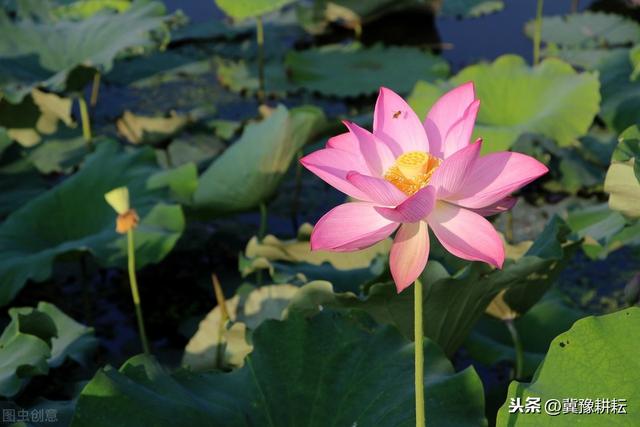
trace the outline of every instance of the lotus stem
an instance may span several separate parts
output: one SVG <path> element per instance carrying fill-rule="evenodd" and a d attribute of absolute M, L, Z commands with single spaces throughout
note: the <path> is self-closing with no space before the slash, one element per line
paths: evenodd
<path fill-rule="evenodd" d="M 520 336 L 516 327 L 512 319 L 508 319 L 504 321 L 509 331 L 514 345 L 514 349 L 516 354 L 514 379 L 518 380 L 522 378 L 524 357 L 522 343 Z"/>
<path fill-rule="evenodd" d="M 258 16 L 256 19 L 256 38 L 258 50 L 257 52 L 258 56 L 258 72 L 259 86 L 257 96 L 258 94 L 258 100 L 260 104 L 264 104 L 265 100 L 265 87 L 264 64 L 264 30 L 262 17 Z"/>
<path fill-rule="evenodd" d="M 268 213 L 266 204 L 262 201 L 259 206 L 260 210 L 260 222 L 258 234 L 258 239 L 261 243 L 264 238 L 266 233 L 267 227 L 267 225 Z"/>
<path fill-rule="evenodd" d="M 89 149 L 93 150 L 92 134 L 91 129 L 90 119 L 87 105 L 85 100 L 82 95 L 78 97 L 82 126 L 83 137 Z"/>
<path fill-rule="evenodd" d="M 220 310 L 220 321 L 218 331 L 218 337 L 217 356 L 216 363 L 219 368 L 224 368 L 224 357 L 226 344 L 224 336 L 224 332 L 227 322 L 230 318 L 227 310 L 225 298 L 217 275 L 213 272 L 212 279 L 216 300 Z"/>
<path fill-rule="evenodd" d="M 100 72 L 96 72 L 94 75 L 91 94 L 90 101 L 90 105 L 94 108 L 97 104 L 100 86 L 101 76 Z"/>
<path fill-rule="evenodd" d="M 415 344 L 414 348 L 415 358 L 415 391 L 416 427 L 425 427 L 425 408 L 424 385 L 424 344 L 423 321 L 423 308 L 422 283 L 418 278 L 414 284 L 414 338 Z"/>
<path fill-rule="evenodd" d="M 506 214 L 505 233 L 505 240 L 509 243 L 513 243 L 514 239 L 514 219 L 512 210 L 510 210 L 505 213 Z"/>
<path fill-rule="evenodd" d="M 579 8 L 579 0 L 572 0 L 571 8 L 571 12 L 573 13 L 577 13 Z"/>
<path fill-rule="evenodd" d="M 541 40 L 542 24 L 542 20 L 543 6 L 544 0 L 537 0 L 537 6 L 536 17 L 534 26 L 533 45 L 533 64 L 538 65 L 540 61 L 540 48 Z"/>
<path fill-rule="evenodd" d="M 295 176 L 295 182 L 291 206 L 291 218 L 293 230 L 294 234 L 296 234 L 299 226 L 298 222 L 298 218 L 299 200 L 301 191 L 302 183 L 302 164 L 299 162 L 303 154 L 302 150 L 299 150 L 296 157 L 297 157 Z"/>
<path fill-rule="evenodd" d="M 148 356 L 150 354 L 143 318 L 141 305 L 137 282 L 135 264 L 135 250 L 133 229 L 127 230 L 128 252 L 128 267 L 130 286 L 136 314 L 139 333 L 144 353 Z"/>

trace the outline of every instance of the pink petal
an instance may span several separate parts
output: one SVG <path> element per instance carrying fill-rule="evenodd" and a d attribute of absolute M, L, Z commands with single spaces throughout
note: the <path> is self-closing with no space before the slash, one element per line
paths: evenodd
<path fill-rule="evenodd" d="M 483 261 L 501 269 L 504 261 L 504 248 L 501 238 L 490 223 L 480 215 L 463 208 L 443 202 L 438 202 L 428 219 L 428 223 L 438 239 L 447 251 L 460 258 L 473 261 Z"/>
<path fill-rule="evenodd" d="M 450 156 L 454 153 L 468 145 L 472 134 L 480 104 L 480 100 L 476 100 L 471 103 L 460 120 L 454 124 L 452 126 L 447 133 L 444 142 L 444 159 Z"/>
<path fill-rule="evenodd" d="M 349 171 L 359 171 L 365 173 L 369 173 L 368 167 L 358 157 L 353 154 L 336 149 L 330 148 L 318 150 L 300 159 L 300 161 L 306 168 L 333 187 L 356 199 L 366 201 L 371 201 L 367 194 L 357 188 L 346 179 Z"/>
<path fill-rule="evenodd" d="M 483 216 L 490 216 L 504 212 L 505 212 L 513 208 L 517 202 L 517 197 L 508 196 L 497 202 L 482 208 L 474 209 L 468 209 Z"/>
<path fill-rule="evenodd" d="M 427 135 L 423 126 L 418 117 L 408 104 L 398 94 L 387 88 L 381 87 L 374 111 L 373 133 L 390 147 L 393 153 L 398 156 L 405 152 L 417 151 L 428 152 L 428 144 Z"/>
<path fill-rule="evenodd" d="M 345 121 L 344 123 L 357 140 L 359 145 L 359 150 L 361 155 L 364 159 L 370 171 L 369 175 L 381 177 L 384 173 L 395 161 L 395 157 L 388 146 L 371 133 L 354 123 Z"/>
<path fill-rule="evenodd" d="M 347 180 L 355 187 L 367 195 L 369 200 L 370 200 L 377 204 L 385 206 L 396 206 L 408 198 L 406 194 L 405 194 L 391 183 L 383 179 L 367 176 L 354 171 L 347 173 Z"/>
<path fill-rule="evenodd" d="M 362 249 L 372 245 L 392 234 L 399 225 L 381 216 L 375 209 L 375 205 L 370 203 L 354 202 L 339 205 L 328 212 L 317 222 L 312 233 L 310 241 L 312 250 L 351 251 Z"/>
<path fill-rule="evenodd" d="M 424 219 L 430 214 L 434 207 L 436 200 L 436 195 L 435 188 L 429 186 L 421 189 L 394 208 L 382 207 L 376 207 L 376 210 L 384 217 L 392 221 L 406 223 L 414 223 Z"/>
<path fill-rule="evenodd" d="M 445 158 L 445 139 L 450 129 L 458 122 L 462 119 L 466 111 L 476 98 L 474 86 L 472 82 L 468 82 L 455 88 L 441 96 L 432 107 L 423 123 L 429 142 L 429 153 L 441 158 Z"/>
<path fill-rule="evenodd" d="M 463 186 L 468 181 L 467 176 L 471 173 L 473 166 L 478 159 L 482 144 L 482 140 L 475 141 L 475 143 L 468 145 L 444 160 L 434 173 L 429 184 L 436 188 L 438 199 L 446 199 L 456 195 L 463 190 Z"/>
<path fill-rule="evenodd" d="M 475 163 L 465 182 L 461 192 L 452 199 L 457 204 L 465 207 L 477 209 L 486 207 L 495 203 L 549 171 L 547 167 L 530 156 L 514 152 L 501 152 L 487 155 L 479 158 Z"/>
<path fill-rule="evenodd" d="M 326 148 L 332 148 L 341 150 L 349 152 L 356 155 L 360 155 L 359 145 L 358 141 L 351 132 L 346 132 L 333 137 L 332 137 L 327 141 Z"/>
<path fill-rule="evenodd" d="M 390 268 L 392 276 L 396 285 L 397 291 L 399 293 L 408 287 L 415 281 L 425 268 L 428 258 L 430 245 L 428 233 L 428 225 L 423 221 L 415 223 L 402 225 L 396 234 L 390 253 Z"/>

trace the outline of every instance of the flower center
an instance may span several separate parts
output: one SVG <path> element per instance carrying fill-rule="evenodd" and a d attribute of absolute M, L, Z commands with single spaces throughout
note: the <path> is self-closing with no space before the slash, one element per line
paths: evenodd
<path fill-rule="evenodd" d="M 384 178 L 406 194 L 410 196 L 417 192 L 420 189 L 426 186 L 434 172 L 441 163 L 440 159 L 425 152 L 417 151 L 413 151 L 405 153 L 398 157 L 393 165 L 384 173 Z"/>

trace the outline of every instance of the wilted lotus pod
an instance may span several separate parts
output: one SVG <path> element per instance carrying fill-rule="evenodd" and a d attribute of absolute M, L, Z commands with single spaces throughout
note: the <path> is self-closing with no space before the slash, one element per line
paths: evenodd
<path fill-rule="evenodd" d="M 104 195 L 105 199 L 109 204 L 118 214 L 116 225 L 116 231 L 121 234 L 125 234 L 136 227 L 139 221 L 139 217 L 134 209 L 130 208 L 130 201 L 128 188 L 123 186 L 112 190 Z"/>

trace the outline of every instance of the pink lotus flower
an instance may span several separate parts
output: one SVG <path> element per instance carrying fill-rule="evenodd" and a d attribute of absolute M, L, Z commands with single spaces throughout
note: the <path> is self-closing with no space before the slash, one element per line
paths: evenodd
<path fill-rule="evenodd" d="M 345 122 L 348 132 L 329 139 L 325 149 L 318 150 L 300 159 L 304 166 L 329 184 L 356 200 L 337 206 L 322 217 L 315 226 L 311 238 L 311 250 L 352 251 L 362 249 L 388 237 L 397 230 L 390 253 L 390 268 L 398 293 L 410 286 L 425 268 L 429 253 L 429 227 L 446 250 L 465 260 L 482 261 L 501 269 L 504 261 L 504 247 L 500 236 L 484 217 L 508 210 L 517 202 L 510 194 L 547 172 L 547 167 L 530 157 L 516 152 L 501 152 L 480 156 L 482 139 L 469 143 L 480 103 L 476 98 L 473 83 L 466 83 L 443 95 L 433 106 L 423 122 L 400 96 L 386 88 L 381 88 L 375 107 L 372 133 L 353 123 Z"/>

